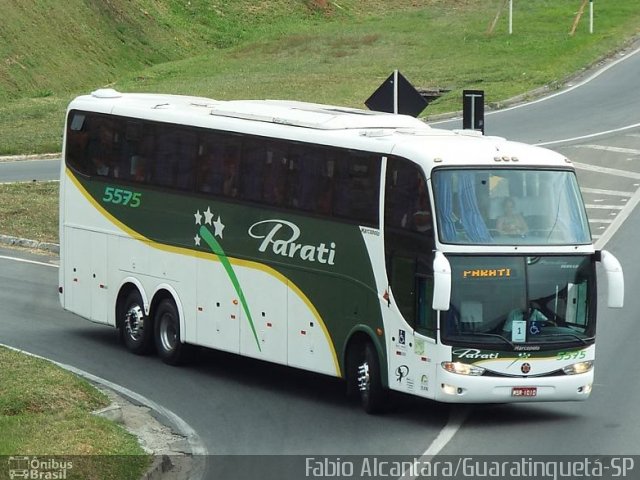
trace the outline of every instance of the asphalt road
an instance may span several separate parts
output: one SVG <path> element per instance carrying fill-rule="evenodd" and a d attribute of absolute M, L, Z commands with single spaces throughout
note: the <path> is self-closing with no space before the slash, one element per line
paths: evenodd
<path fill-rule="evenodd" d="M 16 255 L 16 251 L 0 250 L 0 342 L 70 364 L 142 394 L 178 414 L 198 432 L 209 452 L 217 454 L 278 454 L 347 455 L 354 454 L 420 455 L 424 453 L 459 454 L 616 454 L 640 454 L 640 425 L 634 412 L 640 389 L 635 364 L 635 350 L 640 341 L 636 312 L 640 310 L 640 299 L 634 295 L 633 287 L 640 283 L 640 250 L 634 245 L 640 231 L 640 215 L 633 208 L 639 200 L 640 166 L 640 127 L 620 129 L 640 122 L 634 92 L 640 73 L 640 54 L 636 54 L 571 93 L 487 117 L 488 132 L 539 143 L 568 139 L 609 129 L 618 131 L 552 145 L 576 161 L 593 231 L 620 260 L 625 268 L 627 291 L 625 309 L 611 310 L 599 306 L 596 382 L 593 395 L 587 402 L 456 407 L 400 396 L 397 410 L 383 417 L 369 417 L 344 399 L 342 383 L 328 378 L 214 352 L 202 352 L 187 369 L 164 366 L 157 358 L 131 356 L 120 346 L 115 330 L 87 322 L 61 310 L 57 300 L 57 268 L 1 258 Z M 615 87 L 604 89 L 600 82 L 608 77 Z M 597 94 L 598 102 L 580 103 L 580 99 L 592 98 Z M 606 282 L 602 283 L 600 306 L 606 291 Z M 210 472 L 219 462 L 212 457 Z M 0 169 L 0 181 L 7 181 Z"/>
<path fill-rule="evenodd" d="M 25 160 L 0 162 L 0 183 L 9 182 L 40 181 L 55 180 L 59 180 L 60 168 L 60 159 L 44 159 L 40 160 Z"/>
<path fill-rule="evenodd" d="M 534 144 L 556 142 L 566 143 L 566 139 L 580 138 L 601 132 L 614 130 L 633 125 L 640 128 L 640 97 L 637 90 L 640 73 L 640 60 L 634 50 L 640 46 L 640 42 L 615 56 L 595 72 L 588 73 L 567 83 L 561 90 L 534 102 L 494 112 L 487 112 L 485 120 L 485 134 L 502 136 L 510 139 Z M 436 126 L 446 128 L 462 128 L 461 118 L 432 124 Z"/>

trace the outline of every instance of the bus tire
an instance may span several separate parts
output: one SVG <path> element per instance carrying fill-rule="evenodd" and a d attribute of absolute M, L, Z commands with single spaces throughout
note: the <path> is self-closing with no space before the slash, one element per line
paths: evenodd
<path fill-rule="evenodd" d="M 357 367 L 356 380 L 362 407 L 369 414 L 383 413 L 386 410 L 388 398 L 387 391 L 382 385 L 380 364 L 376 350 L 373 344 L 369 341 L 364 344 L 361 356 Z"/>
<path fill-rule="evenodd" d="M 126 299 L 119 310 L 121 318 L 119 322 L 120 330 L 120 337 L 122 342 L 129 351 L 138 355 L 145 355 L 151 353 L 153 349 L 153 327 L 151 319 L 145 315 L 143 301 L 140 294 L 137 290 L 133 290 L 127 295 Z"/>
<path fill-rule="evenodd" d="M 180 319 L 178 311 L 174 301 L 170 299 L 163 299 L 158 305 L 155 312 L 155 344 L 158 355 L 164 363 L 171 365 L 178 365 L 185 362 L 187 346 L 181 342 L 180 335 Z"/>

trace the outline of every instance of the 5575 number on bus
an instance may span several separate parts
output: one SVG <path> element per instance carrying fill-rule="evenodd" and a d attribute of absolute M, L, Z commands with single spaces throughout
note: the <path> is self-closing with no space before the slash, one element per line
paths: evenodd
<path fill-rule="evenodd" d="M 106 187 L 104 193 L 102 200 L 103 202 L 118 205 L 128 206 L 132 208 L 140 207 L 142 195 L 140 192 L 134 192 L 124 189 L 112 187 Z"/>

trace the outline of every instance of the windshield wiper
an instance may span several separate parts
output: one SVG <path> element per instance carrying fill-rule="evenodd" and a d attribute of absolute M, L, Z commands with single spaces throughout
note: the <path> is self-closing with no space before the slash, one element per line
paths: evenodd
<path fill-rule="evenodd" d="M 579 336 L 573 333 L 567 332 L 565 333 L 561 333 L 547 334 L 540 336 L 543 337 L 552 337 L 565 336 L 569 336 L 574 338 L 580 341 L 583 345 L 587 346 L 588 344 L 586 340 Z M 591 340 L 593 338 L 592 337 L 587 339 L 587 340 Z"/>
<path fill-rule="evenodd" d="M 510 347 L 515 348 L 515 346 L 513 343 L 503 336 L 498 334 L 487 333 L 479 332 L 468 332 L 465 336 L 469 335 L 470 336 L 483 336 L 496 337 L 502 340 L 507 343 Z"/>

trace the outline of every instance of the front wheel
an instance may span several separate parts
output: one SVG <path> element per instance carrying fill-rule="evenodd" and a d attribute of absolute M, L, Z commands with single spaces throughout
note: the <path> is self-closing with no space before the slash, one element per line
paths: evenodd
<path fill-rule="evenodd" d="M 360 362 L 358 362 L 356 379 L 362 407 L 368 414 L 381 413 L 386 409 L 388 400 L 388 391 L 382 386 L 380 364 L 376 350 L 371 342 L 367 342 L 364 346 L 362 353 Z"/>
<path fill-rule="evenodd" d="M 156 310 L 155 319 L 155 342 L 158 355 L 165 363 L 172 365 L 178 365 L 184 362 L 186 355 L 186 345 L 181 342 L 180 333 L 180 320 L 178 312 L 174 302 L 168 298 L 161 301 Z"/>

